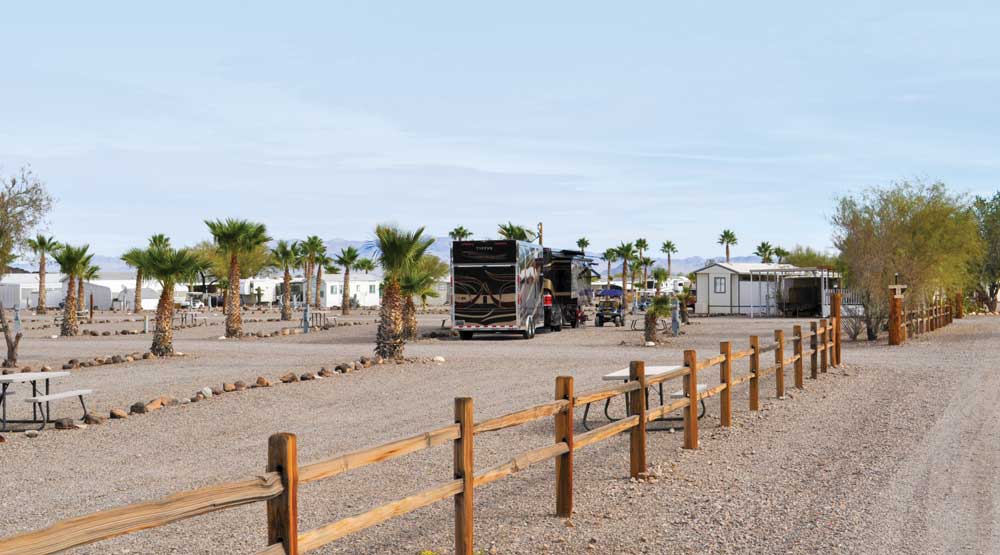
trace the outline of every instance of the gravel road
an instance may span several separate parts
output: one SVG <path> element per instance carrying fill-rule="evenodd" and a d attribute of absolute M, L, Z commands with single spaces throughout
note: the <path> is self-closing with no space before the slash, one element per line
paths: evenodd
<path fill-rule="evenodd" d="M 476 491 L 476 545 L 489 553 L 999 553 L 997 511 L 993 502 L 1000 451 L 1000 385 L 993 358 L 1000 335 L 1000 318 L 972 317 L 900 347 L 844 344 L 844 364 L 778 401 L 770 379 L 763 384 L 763 411 L 749 414 L 745 385 L 735 392 L 734 428 L 718 428 L 718 404 L 709 402 L 699 451 L 683 451 L 680 433 L 650 432 L 648 454 L 655 481 L 628 481 L 627 437 L 622 436 L 576 453 L 576 510 L 572 520 L 554 518 L 553 464 L 543 463 Z M 719 341 L 729 339 L 742 349 L 751 333 L 767 338 L 801 320 L 697 319 L 681 336 L 654 348 L 642 348 L 640 333 L 621 328 L 587 328 L 537 336 L 533 341 L 494 339 L 478 341 L 422 340 L 406 347 L 410 357 L 445 356 L 444 364 L 386 365 L 323 380 L 227 394 L 220 398 L 75 431 L 47 431 L 35 439 L 9 433 L 0 449 L 0 536 L 41 527 L 55 520 L 254 474 L 264 467 L 267 435 L 282 430 L 298 434 L 301 463 L 428 430 L 451 420 L 454 396 L 473 396 L 478 420 L 551 399 L 555 375 L 574 375 L 578 392 L 602 385 L 600 375 L 639 359 L 651 364 L 680 364 L 682 350 L 695 347 L 704 358 L 718 352 Z M 359 325 L 301 336 L 219 341 L 220 327 L 180 330 L 175 341 L 186 357 L 76 370 L 71 384 L 96 389 L 94 403 L 101 412 L 165 394 L 180 396 L 226 381 L 310 370 L 371 353 L 374 325 Z M 301 488 L 299 499 L 302 531 L 451 479 L 451 447 L 443 446 Z M 264 545 L 264 506 L 242 507 L 78 549 L 72 553 L 254 553 Z M 450 553 L 452 504 L 443 502 L 342 540 L 317 553 Z M 147 349 L 149 336 L 114 336 L 50 340 L 47 330 L 36 330 L 24 341 L 22 359 L 33 365 Z M 525 450 L 553 441 L 551 422 L 545 421 L 476 438 L 476 468 L 494 466 Z M 424 331 L 440 326 L 441 315 L 420 318 Z M 278 329 L 278 323 L 259 323 L 252 329 Z M 105 324 L 108 330 L 137 325 Z"/>

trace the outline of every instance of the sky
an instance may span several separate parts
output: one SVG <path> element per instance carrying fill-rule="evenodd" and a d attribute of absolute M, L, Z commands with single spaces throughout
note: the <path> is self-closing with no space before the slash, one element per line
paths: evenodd
<path fill-rule="evenodd" d="M 113 256 L 162 232 L 181 245 L 207 239 L 206 218 L 241 217 L 265 222 L 274 238 L 370 239 L 375 223 L 390 222 L 440 235 L 461 224 L 482 238 L 495 237 L 497 222 L 544 223 L 546 245 L 569 247 L 585 235 L 595 251 L 642 236 L 654 245 L 672 239 L 681 257 L 721 255 L 716 239 L 724 227 L 740 238 L 733 255 L 750 254 L 758 242 L 831 248 L 829 219 L 838 196 L 905 179 L 942 180 L 958 193 L 987 194 L 1000 189 L 1000 5 L 987 2 L 767 2 L 677 3 L 669 2 L 160 2 L 9 2 L 0 6 L 0 68 L 0 175 L 29 163 L 57 199 L 47 229 L 61 241 L 90 244 L 97 253 Z"/>

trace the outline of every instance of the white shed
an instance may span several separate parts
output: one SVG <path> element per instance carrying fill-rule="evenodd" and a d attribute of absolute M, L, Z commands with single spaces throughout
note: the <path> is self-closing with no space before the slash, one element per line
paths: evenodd
<path fill-rule="evenodd" d="M 794 316 L 816 315 L 824 318 L 829 315 L 830 291 L 839 285 L 840 275 L 833 271 L 815 268 L 802 268 L 787 264 L 761 263 L 726 263 L 716 262 L 696 271 L 696 298 L 695 313 L 703 315 Z"/>

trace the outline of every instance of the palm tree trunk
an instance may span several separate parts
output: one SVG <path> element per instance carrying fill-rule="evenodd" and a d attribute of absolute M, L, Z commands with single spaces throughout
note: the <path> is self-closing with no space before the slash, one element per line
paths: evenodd
<path fill-rule="evenodd" d="M 726 262 L 729 263 L 730 261 L 730 245 L 728 244 L 727 243 L 725 248 L 726 252 Z"/>
<path fill-rule="evenodd" d="M 284 271 L 283 282 L 283 290 L 281 316 L 281 320 L 286 321 L 290 321 L 292 317 L 291 298 L 291 274 L 289 268 L 286 267 Z"/>
<path fill-rule="evenodd" d="M 78 296 L 77 300 L 78 310 L 81 311 L 85 310 L 84 289 L 84 280 L 82 276 L 77 278 L 78 288 Z"/>
<path fill-rule="evenodd" d="M 402 333 L 403 329 L 401 294 L 400 286 L 398 280 L 394 278 L 389 278 L 383 294 L 380 312 L 380 321 L 377 333 L 375 354 L 385 359 L 396 360 L 403 358 L 403 344 Z"/>
<path fill-rule="evenodd" d="M 623 303 L 623 307 L 629 303 L 628 294 L 628 261 L 623 259 L 622 282 L 623 294 L 622 299 Z"/>
<path fill-rule="evenodd" d="M 668 277 L 672 275 L 672 260 L 671 255 L 672 254 L 668 253 L 668 269 L 667 267 L 668 273 Z"/>
<path fill-rule="evenodd" d="M 226 337 L 240 337 L 242 334 L 242 321 L 240 309 L 241 300 L 239 287 L 240 283 L 240 271 L 238 259 L 235 252 L 231 256 L 228 285 L 226 300 Z"/>
<path fill-rule="evenodd" d="M 406 340 L 411 340 L 416 338 L 417 334 L 417 329 L 416 308 L 412 296 L 408 295 L 404 300 L 403 307 L 403 323 L 404 321 L 403 338 Z"/>
<path fill-rule="evenodd" d="M 648 308 L 644 318 L 644 340 L 647 342 L 655 342 L 658 340 L 656 326 L 656 315 L 655 311 Z"/>
<path fill-rule="evenodd" d="M 322 275 L 323 269 L 321 265 L 318 265 L 316 272 L 316 285 L 314 295 L 314 306 L 317 310 L 321 308 L 320 302 L 320 298 L 322 279 Z"/>
<path fill-rule="evenodd" d="M 612 278 L 611 271 L 611 262 L 609 259 L 607 262 L 607 288 L 610 292 L 611 286 L 611 282 Z"/>
<path fill-rule="evenodd" d="M 342 296 L 342 315 L 350 315 L 350 298 L 349 294 L 350 278 L 350 268 L 345 265 Z"/>
<path fill-rule="evenodd" d="M 310 285 L 312 280 L 312 264 L 307 261 L 304 266 L 305 274 L 303 284 L 303 305 L 307 307 L 310 303 L 309 294 Z"/>
<path fill-rule="evenodd" d="M 75 279 L 72 274 L 68 276 L 66 297 L 64 303 L 64 310 L 63 319 L 60 332 L 60 336 L 74 336 L 78 334 L 79 329 L 77 319 L 76 292 Z"/>
<path fill-rule="evenodd" d="M 158 304 L 156 312 L 155 327 L 154 335 L 151 348 L 151 352 L 158 356 L 172 356 L 174 352 L 172 341 L 173 337 L 172 326 L 172 322 L 174 302 L 174 284 L 165 282 Z"/>
<path fill-rule="evenodd" d="M 143 312 L 142 303 L 142 282 L 143 282 L 141 269 L 137 269 L 136 284 L 135 288 L 134 301 L 134 307 L 133 312 L 136 314 Z"/>
<path fill-rule="evenodd" d="M 40 315 L 47 313 L 46 300 L 46 262 L 45 253 L 44 251 L 40 253 L 39 266 L 39 287 L 38 300 L 36 309 L 36 313 Z"/>

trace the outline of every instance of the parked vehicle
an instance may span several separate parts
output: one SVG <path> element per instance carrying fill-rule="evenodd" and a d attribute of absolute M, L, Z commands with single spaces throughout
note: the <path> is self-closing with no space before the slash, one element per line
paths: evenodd
<path fill-rule="evenodd" d="M 583 308 L 593 304 L 593 296 L 591 282 L 593 273 L 591 269 L 592 259 L 586 257 L 582 251 L 550 249 L 544 249 L 543 286 L 544 325 L 552 331 L 560 332 L 564 324 L 574 328 L 578 327 L 582 321 Z"/>
<path fill-rule="evenodd" d="M 545 325 L 542 286 L 543 247 L 532 243 L 510 240 L 487 240 L 483 241 L 453 241 L 451 252 L 452 292 L 452 317 L 453 327 L 463 340 L 471 339 L 475 333 L 519 333 L 526 339 L 533 338 L 537 328 Z"/>
<path fill-rule="evenodd" d="M 599 300 L 595 318 L 595 322 L 598 327 L 603 327 L 606 322 L 610 322 L 618 326 L 624 325 L 624 312 L 621 304 L 622 292 L 619 290 L 604 290 L 597 293 Z"/>

